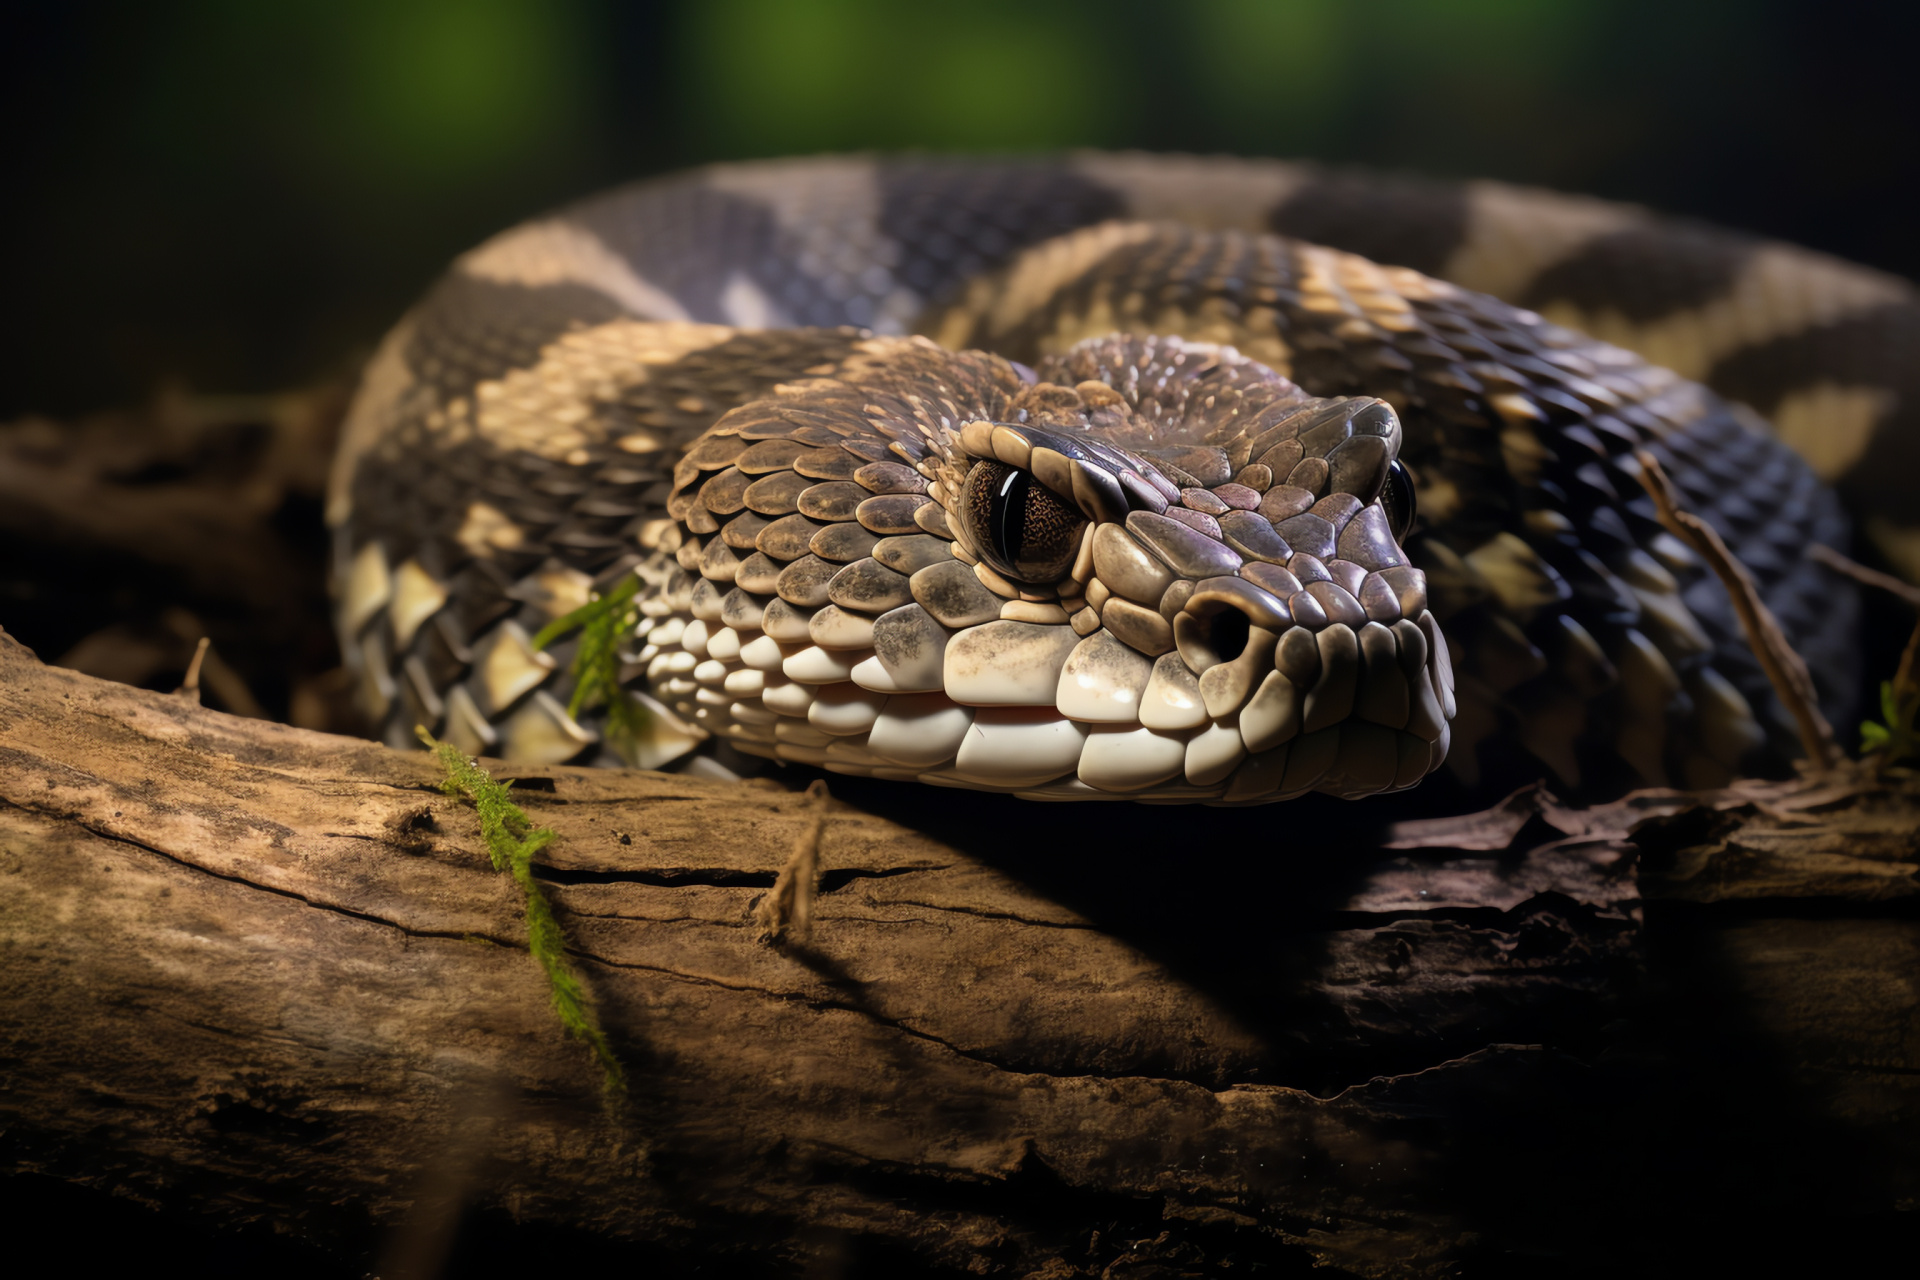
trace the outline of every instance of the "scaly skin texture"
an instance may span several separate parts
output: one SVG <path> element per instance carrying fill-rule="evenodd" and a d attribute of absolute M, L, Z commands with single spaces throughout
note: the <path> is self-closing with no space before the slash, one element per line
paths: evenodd
<path fill-rule="evenodd" d="M 1652 520 L 1632 476 L 1632 449 L 1650 447 L 1745 560 L 1815 672 L 1847 673 L 1855 597 L 1802 558 L 1806 544 L 1846 537 L 1834 496 L 1749 413 L 1633 354 L 1417 272 L 1230 226 L 1266 192 L 1257 167 L 1175 160 L 1089 180 L 1086 157 L 1066 166 L 817 161 L 722 168 L 627 190 L 508 233 L 469 255 L 387 341 L 368 372 L 335 476 L 341 632 L 374 711 L 397 741 L 419 722 L 475 753 L 659 765 L 744 752 L 854 773 L 1064 798 L 1125 796 L 1253 804 L 1316 789 L 1352 797 L 1411 785 L 1443 761 L 1469 784 L 1544 773 L 1593 794 L 1640 782 L 1710 784 L 1790 755 L 1794 736 L 1741 643 L 1719 585 Z M 567 649 L 534 652 L 532 632 L 633 572 L 643 581 L 625 678 L 653 712 L 649 733 L 615 752 L 565 710 Z M 1399 457 L 1414 476 L 1422 514 L 1409 540 L 1394 537 L 1387 469 Z M 1216 229 L 1100 218 L 1171 211 L 1172 190 L 1214 207 Z M 918 329 L 933 341 L 796 322 L 818 320 Z"/>

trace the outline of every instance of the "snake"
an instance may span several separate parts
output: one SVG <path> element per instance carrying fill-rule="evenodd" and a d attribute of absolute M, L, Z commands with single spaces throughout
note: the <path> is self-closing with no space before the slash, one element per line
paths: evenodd
<path fill-rule="evenodd" d="M 1688 507 L 1717 528 L 1810 668 L 1830 716 L 1846 715 L 1861 657 L 1857 590 L 1806 555 L 1862 523 L 1895 564 L 1918 547 L 1900 475 L 1912 476 L 1915 294 L 1902 280 L 1796 248 L 1604 201 L 1489 183 L 1448 184 L 1266 160 L 1079 152 L 1044 158 L 828 157 L 723 164 L 631 184 L 517 226 L 463 255 L 377 347 L 349 409 L 329 488 L 336 629 L 372 724 L 396 746 L 423 727 L 470 753 L 533 763 L 587 762 L 734 775 L 766 762 L 1036 798 L 1254 805 L 1316 792 L 1351 798 L 1407 789 L 1439 770 L 1468 787 L 1526 774 L 1582 795 L 1650 785 L 1713 786 L 1796 755 L 1796 731 L 1753 657 L 1720 580 L 1660 523 L 1638 480 L 1644 450 L 1672 475 Z M 615 696 L 640 711 L 625 733 L 576 697 L 578 635 L 541 646 L 539 632 L 596 600 L 623 599 Z"/>

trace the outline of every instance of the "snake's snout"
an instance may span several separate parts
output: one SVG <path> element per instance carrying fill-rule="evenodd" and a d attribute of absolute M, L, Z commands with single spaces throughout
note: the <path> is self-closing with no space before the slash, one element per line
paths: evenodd
<path fill-rule="evenodd" d="M 1426 605 L 1424 576 L 1404 563 L 1371 570 L 1351 561 L 1295 556 L 1291 568 L 1251 563 L 1235 575 L 1172 582 L 1163 590 L 1159 609 L 1171 617 L 1170 651 L 1155 658 L 1138 706 L 1146 729 L 1186 733 L 1185 780 L 1192 787 L 1217 787 L 1223 803 L 1264 803 L 1318 790 L 1350 798 L 1411 787 L 1445 759 L 1454 707 L 1453 680 L 1445 640 Z M 1139 785 L 1126 764 L 1090 752 L 1081 758 L 1080 781 L 1104 790 L 1126 791 Z M 1107 605 L 1124 629 L 1131 615 Z"/>
<path fill-rule="evenodd" d="M 1396 461 L 1399 421 L 1384 402 L 1355 399 L 1289 403 L 1267 435 L 1250 428 L 1137 458 L 1113 486 L 1139 497 L 1124 514 L 1089 527 L 1084 597 L 1098 626 L 1066 660 L 1058 703 L 1061 713 L 1097 726 L 1079 760 L 1078 781 L 1098 791 L 1125 793 L 1167 785 L 1161 771 L 1178 766 L 1179 781 L 1224 803 L 1262 803 L 1316 790 L 1353 798 L 1412 786 L 1445 760 L 1454 710 L 1453 677 L 1444 639 L 1428 607 L 1426 578 L 1401 547 L 1413 520 L 1411 481 Z M 1163 738 L 1184 743 L 1179 759 Z"/>

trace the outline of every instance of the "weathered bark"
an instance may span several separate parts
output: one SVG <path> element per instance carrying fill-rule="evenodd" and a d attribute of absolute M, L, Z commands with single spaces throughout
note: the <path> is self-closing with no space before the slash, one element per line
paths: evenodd
<path fill-rule="evenodd" d="M 0 635 L 0 1167 L 50 1173 L 233 1223 L 268 1222 L 351 1255 L 387 1252 L 383 1274 L 430 1271 L 438 1228 L 460 1204 L 663 1247 L 666 1256 L 824 1270 L 866 1261 L 1007 1275 L 1208 1274 L 1230 1267 L 1334 1264 L 1362 1274 L 1435 1273 L 1506 1249 L 1634 1257 L 1678 1211 L 1708 1234 L 1745 1215 L 1892 1214 L 1920 1195 L 1920 930 L 1913 781 L 1762 787 L 1700 799 L 1653 794 L 1582 812 L 1529 792 L 1475 818 L 1400 822 L 1388 807 L 1309 803 L 1261 811 L 1054 806 L 835 779 L 810 938 L 771 945 L 751 915 L 809 819 L 797 790 L 640 773 L 530 769 L 517 789 L 533 820 L 559 833 L 540 860 L 587 985 L 633 1081 L 625 1107 L 603 1105 L 590 1054 L 561 1035 L 525 940 L 515 889 L 489 866 L 471 809 L 438 793 L 431 757 L 224 714 L 42 664 Z"/>

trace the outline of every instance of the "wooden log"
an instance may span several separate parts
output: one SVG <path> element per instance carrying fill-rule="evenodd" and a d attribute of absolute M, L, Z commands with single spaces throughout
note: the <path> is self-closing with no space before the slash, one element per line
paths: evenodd
<path fill-rule="evenodd" d="M 834 778 L 809 936 L 770 943 L 753 914 L 812 815 L 796 787 L 641 773 L 488 765 L 555 839 L 538 863 L 597 1011 L 632 1081 L 625 1104 L 607 1103 L 589 1051 L 563 1036 L 526 945 L 517 891 L 489 865 L 471 808 L 440 793 L 431 757 L 221 713 L 51 667 L 0 635 L 0 1167 L 107 1188 L 220 1224 L 266 1223 L 391 1274 L 429 1274 L 463 1207 L 648 1247 L 654 1260 L 838 1274 L 869 1268 L 1047 1276 L 1194 1275 L 1330 1266 L 1365 1275 L 1436 1275 L 1517 1250 L 1562 1258 L 1640 1257 L 1678 1210 L 1706 1250 L 1735 1222 L 1826 1221 L 1842 1210 L 1890 1221 L 1920 1193 L 1920 938 L 1912 777 L 1759 785 L 1706 796 L 1647 794 L 1573 811 L 1536 789 L 1468 818 L 1414 818 L 1394 806 L 1307 802 L 1251 812 L 1106 804 L 1057 806 Z"/>

